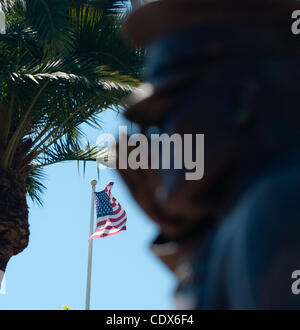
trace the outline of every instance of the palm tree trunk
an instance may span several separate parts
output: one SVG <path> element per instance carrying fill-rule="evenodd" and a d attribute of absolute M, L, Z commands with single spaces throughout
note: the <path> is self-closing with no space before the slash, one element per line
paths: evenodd
<path fill-rule="evenodd" d="M 0 270 L 5 271 L 8 262 L 11 257 L 23 251 L 27 247 L 29 239 L 28 208 L 26 200 L 26 195 L 25 180 L 23 176 L 17 174 L 12 171 L 6 171 L 0 170 Z"/>

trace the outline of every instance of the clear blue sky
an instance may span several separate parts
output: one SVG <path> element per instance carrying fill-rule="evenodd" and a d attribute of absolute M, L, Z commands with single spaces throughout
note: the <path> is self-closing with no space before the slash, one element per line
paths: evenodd
<path fill-rule="evenodd" d="M 43 197 L 45 207 L 40 207 L 30 202 L 30 227 L 31 233 L 29 247 L 22 253 L 12 258 L 8 265 L 6 276 L 6 295 L 0 295 L 0 309 L 61 309 L 62 305 L 68 305 L 75 309 L 84 309 L 85 297 L 90 209 L 90 179 L 97 177 L 96 163 L 87 163 L 85 177 L 82 173 L 78 174 L 77 165 L 74 161 L 51 166 L 47 170 L 47 178 L 45 182 L 47 189 Z M 136 204 L 119 175 L 113 170 L 103 170 L 96 190 L 102 190 L 109 181 L 115 182 L 112 192 L 126 211 L 128 219 L 127 231 L 112 237 L 94 240 L 91 309 L 173 309 L 172 298 L 175 287 L 175 279 L 165 266 L 150 252 L 149 247 L 158 229 Z M 124 124 L 124 119 L 112 111 L 106 111 L 100 116 L 104 130 L 85 129 L 89 140 L 94 143 L 100 133 L 117 133 L 119 125 Z"/>

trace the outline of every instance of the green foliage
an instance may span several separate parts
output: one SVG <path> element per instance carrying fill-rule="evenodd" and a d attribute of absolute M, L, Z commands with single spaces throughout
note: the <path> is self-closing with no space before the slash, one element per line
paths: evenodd
<path fill-rule="evenodd" d="M 72 310 L 72 308 L 68 307 L 70 306 L 64 305 L 62 307 L 63 310 Z"/>
<path fill-rule="evenodd" d="M 142 53 L 131 49 L 123 39 L 120 33 L 121 25 L 120 17 L 126 5 L 124 2 L 111 0 L 95 0 L 89 1 L 73 0 L 0 0 L 7 17 L 7 33 L 0 36 L 0 121 L 5 119 L 5 126 L 0 133 L 0 169 L 14 168 L 17 172 L 29 165 L 30 171 L 27 181 L 27 189 L 30 196 L 41 204 L 40 194 L 44 186 L 39 182 L 42 177 L 41 168 L 62 161 L 72 160 L 83 161 L 94 160 L 96 151 L 91 145 L 83 142 L 80 126 L 85 123 L 97 128 L 99 114 L 106 109 L 118 109 L 124 105 L 124 97 L 139 84 L 138 78 L 142 61 Z M 17 155 L 24 141 L 30 141 L 31 146 L 21 159 Z"/>

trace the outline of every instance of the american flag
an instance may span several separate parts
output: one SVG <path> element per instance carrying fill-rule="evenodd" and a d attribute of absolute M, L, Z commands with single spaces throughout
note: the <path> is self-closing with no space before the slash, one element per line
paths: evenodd
<path fill-rule="evenodd" d="M 117 234 L 126 229 L 126 224 L 127 218 L 126 213 L 121 206 L 117 200 L 112 196 L 111 191 L 112 187 L 114 183 L 110 182 L 111 183 L 107 184 L 104 190 L 100 192 L 95 192 L 95 198 L 97 217 L 97 225 L 96 229 L 94 233 L 90 238 L 91 239 L 111 236 Z"/>

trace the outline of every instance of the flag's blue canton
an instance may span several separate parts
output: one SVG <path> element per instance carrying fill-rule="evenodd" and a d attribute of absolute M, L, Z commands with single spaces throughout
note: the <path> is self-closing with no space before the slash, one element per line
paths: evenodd
<path fill-rule="evenodd" d="M 110 200 L 106 192 L 102 191 L 101 192 L 97 192 L 95 193 L 96 197 L 96 204 L 97 218 L 109 215 L 113 215 L 113 211 Z"/>

